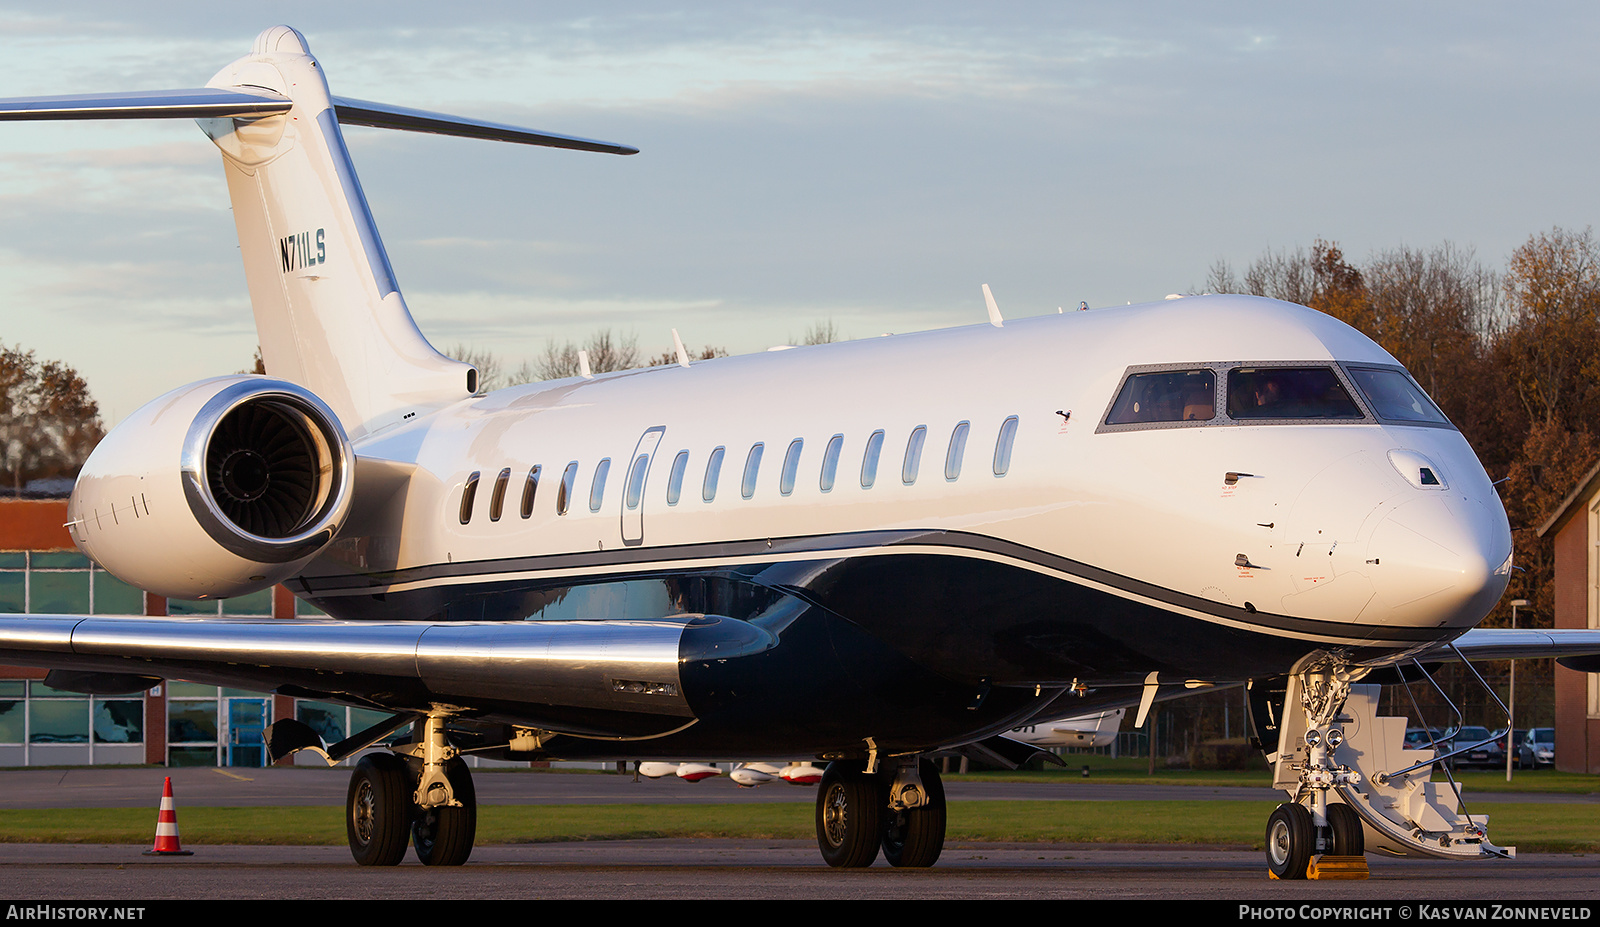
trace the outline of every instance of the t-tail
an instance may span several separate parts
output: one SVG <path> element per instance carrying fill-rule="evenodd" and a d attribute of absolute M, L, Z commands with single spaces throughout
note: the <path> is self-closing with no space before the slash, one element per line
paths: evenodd
<path fill-rule="evenodd" d="M 333 408 L 352 437 L 375 430 L 418 408 L 465 398 L 478 390 L 476 369 L 438 353 L 418 330 L 402 296 L 343 139 L 340 124 L 380 127 L 618 154 L 637 153 L 632 147 L 332 96 L 322 70 L 298 30 L 276 25 L 257 36 L 251 53 L 226 66 L 202 89 L 0 100 L 0 119 L 194 118 L 221 150 L 263 358 L 268 373 L 310 389 Z"/>

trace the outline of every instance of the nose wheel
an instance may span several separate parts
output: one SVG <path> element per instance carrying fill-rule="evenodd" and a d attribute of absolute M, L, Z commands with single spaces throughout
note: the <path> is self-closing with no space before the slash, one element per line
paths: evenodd
<path fill-rule="evenodd" d="M 1279 805 L 1269 818 L 1266 831 L 1266 853 L 1271 874 L 1274 878 L 1284 880 L 1305 880 L 1314 847 L 1315 831 L 1310 813 L 1302 806 L 1293 802 Z"/>

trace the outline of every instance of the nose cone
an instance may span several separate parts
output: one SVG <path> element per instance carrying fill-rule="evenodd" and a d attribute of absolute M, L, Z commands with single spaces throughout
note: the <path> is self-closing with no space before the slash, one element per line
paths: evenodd
<path fill-rule="evenodd" d="M 1409 501 L 1390 512 L 1372 533 L 1365 564 L 1376 594 L 1373 606 L 1361 620 L 1378 619 L 1382 624 L 1418 627 L 1471 627 L 1483 618 L 1503 594 L 1509 578 L 1511 539 L 1507 519 L 1497 502 L 1491 506 L 1467 497 L 1439 492 Z"/>

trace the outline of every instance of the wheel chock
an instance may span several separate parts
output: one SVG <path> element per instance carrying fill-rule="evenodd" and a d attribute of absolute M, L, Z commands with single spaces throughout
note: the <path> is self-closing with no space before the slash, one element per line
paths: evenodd
<path fill-rule="evenodd" d="M 1366 880 L 1369 876 L 1369 870 L 1365 856 L 1343 856 L 1326 855 L 1313 858 L 1308 866 L 1307 880 Z"/>

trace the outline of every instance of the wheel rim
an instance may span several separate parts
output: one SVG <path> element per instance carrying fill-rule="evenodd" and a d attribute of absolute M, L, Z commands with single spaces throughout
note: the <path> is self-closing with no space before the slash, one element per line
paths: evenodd
<path fill-rule="evenodd" d="M 836 784 L 830 787 L 823 804 L 823 830 L 826 838 L 833 847 L 841 846 L 846 838 L 848 821 L 847 810 L 848 802 L 844 787 Z"/>
<path fill-rule="evenodd" d="M 905 812 L 898 812 L 890 815 L 884 831 L 883 842 L 885 849 L 891 852 L 898 852 L 904 848 L 907 825 L 907 816 Z"/>
<path fill-rule="evenodd" d="M 376 799 L 371 783 L 364 779 L 359 785 L 352 809 L 355 834 L 358 840 L 364 844 L 370 842 L 374 833 L 376 813 Z"/>
<path fill-rule="evenodd" d="M 1280 819 L 1273 821 L 1268 842 L 1268 851 L 1273 864 L 1278 867 L 1282 867 L 1287 864 L 1290 854 L 1291 833 L 1287 822 Z"/>
<path fill-rule="evenodd" d="M 414 836 L 420 848 L 426 851 L 431 849 L 435 840 L 435 830 L 438 819 L 438 813 L 436 809 L 426 809 L 418 817 Z"/>

